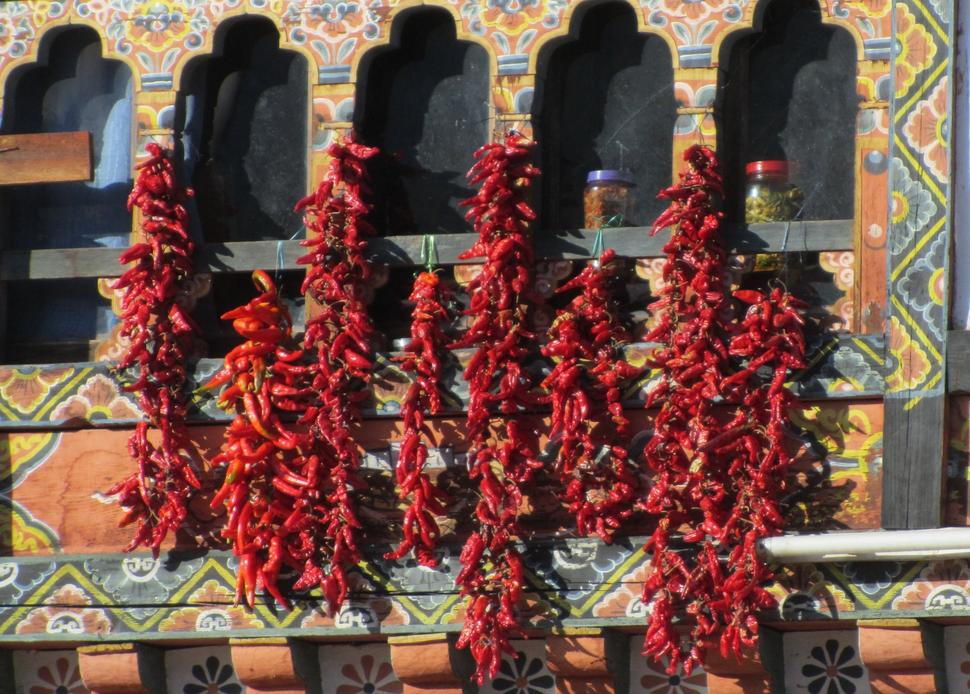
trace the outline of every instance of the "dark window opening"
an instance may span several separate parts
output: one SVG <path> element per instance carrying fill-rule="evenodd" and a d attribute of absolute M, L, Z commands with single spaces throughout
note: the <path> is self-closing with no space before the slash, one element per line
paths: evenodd
<path fill-rule="evenodd" d="M 670 184 L 673 137 L 677 109 L 673 89 L 673 69 L 669 48 L 661 38 L 637 32 L 637 19 L 629 4 L 610 3 L 592 7 L 584 14 L 578 36 L 542 56 L 537 84 L 535 131 L 541 150 L 542 181 L 541 224 L 544 228 L 579 228 L 583 226 L 583 192 L 589 170 L 626 169 L 633 173 L 635 202 L 630 223 L 648 225 L 665 206 L 656 199 L 656 191 Z"/>
<path fill-rule="evenodd" d="M 103 58 L 100 39 L 93 29 L 72 27 L 45 40 L 40 62 L 17 70 L 6 86 L 3 132 L 9 134 L 72 131 L 89 131 L 92 136 L 93 158 L 93 181 L 3 187 L 0 223 L 4 233 L 3 246 L 19 250 L 74 247 L 125 247 L 132 220 L 126 208 L 126 198 L 131 186 L 132 83 L 130 71 L 122 62 Z"/>
<path fill-rule="evenodd" d="M 177 111 L 176 127 L 180 132 L 185 161 L 185 180 L 191 180 L 196 191 L 195 204 L 205 240 L 212 242 L 288 239 L 302 226 L 301 216 L 293 211 L 294 204 L 305 194 L 307 183 L 307 139 L 308 69 L 306 60 L 296 53 L 279 49 L 279 32 L 270 22 L 260 19 L 247 19 L 233 23 L 216 42 L 223 47 L 218 54 L 194 60 L 185 73 Z"/>
<path fill-rule="evenodd" d="M 736 202 L 728 212 L 733 219 L 742 220 L 746 163 L 762 160 L 787 160 L 790 164 L 789 180 L 802 191 L 804 201 L 799 219 L 852 219 L 854 212 L 854 190 L 855 132 L 859 98 L 856 91 L 856 45 L 848 31 L 822 24 L 820 8 L 815 0 L 773 0 L 764 8 L 760 31 L 725 43 L 720 64 L 727 67 L 721 78 L 717 108 L 719 150 L 726 175 L 727 199 Z"/>
<path fill-rule="evenodd" d="M 375 202 L 373 220 L 383 235 L 427 233 L 452 233 L 468 231 L 459 202 L 473 194 L 464 176 L 474 161 L 473 152 L 488 140 L 489 61 L 486 51 L 478 45 L 456 39 L 454 18 L 445 11 L 423 10 L 400 19 L 400 39 L 394 47 L 378 51 L 360 71 L 359 98 L 355 126 L 361 140 L 382 150 L 369 167 Z"/>
<path fill-rule="evenodd" d="M 6 284 L 6 341 L 3 362 L 10 364 L 35 364 L 91 361 L 98 343 L 107 337 L 117 320 L 111 309 L 110 301 L 99 295 L 96 278 L 41 281 L 15 281 Z"/>

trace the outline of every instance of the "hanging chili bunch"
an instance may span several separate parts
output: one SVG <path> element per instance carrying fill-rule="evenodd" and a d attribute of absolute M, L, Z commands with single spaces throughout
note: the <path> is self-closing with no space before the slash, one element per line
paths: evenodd
<path fill-rule="evenodd" d="M 375 155 L 378 150 L 355 143 L 352 136 L 329 147 L 330 167 L 316 191 L 299 202 L 295 209 L 304 211 L 308 238 L 301 243 L 310 251 L 297 262 L 309 266 L 301 291 L 317 304 L 314 315 L 307 323 L 303 347 L 316 360 L 312 368 L 312 386 L 317 398 L 301 420 L 310 425 L 313 451 L 319 457 L 321 486 L 313 556 L 307 560 L 295 588 L 302 589 L 320 585 L 332 613 L 340 608 L 348 592 L 347 569 L 361 561 L 356 538 L 361 527 L 354 505 L 355 492 L 366 487 L 359 475 L 360 453 L 350 429 L 360 418 L 359 405 L 367 396 L 366 386 L 372 369 L 371 342 L 374 332 L 362 295 L 372 268 L 364 255 L 367 243 L 363 238 L 374 231 L 364 218 L 370 211 L 362 196 L 366 193 L 366 160 Z"/>
<path fill-rule="evenodd" d="M 481 184 L 478 194 L 462 203 L 471 208 L 465 217 L 472 221 L 479 238 L 460 258 L 485 258 L 480 273 L 469 283 L 471 325 L 456 346 L 476 348 L 463 374 L 470 387 L 467 417 L 468 461 L 471 479 L 478 479 L 482 495 L 475 509 L 477 528 L 467 540 L 460 557 L 463 566 L 455 581 L 469 601 L 458 647 L 468 647 L 476 662 L 476 679 L 480 684 L 496 674 L 502 653 L 514 653 L 509 640 L 520 633 L 516 608 L 523 595 L 523 562 L 513 543 L 519 534 L 518 511 L 523 489 L 540 465 L 528 444 L 520 422 L 514 418 L 521 408 L 541 402 L 531 391 L 532 381 L 522 366 L 534 336 L 526 327 L 527 299 L 532 285 L 533 252 L 528 226 L 536 217 L 526 201 L 528 187 L 540 171 L 529 163 L 535 144 L 511 132 L 503 142 L 483 146 L 475 154 L 477 161 L 468 174 L 472 184 Z M 492 437 L 491 418 L 495 412 L 505 415 L 503 432 Z"/>
<path fill-rule="evenodd" d="M 307 519 L 317 499 L 318 458 L 306 454 L 306 436 L 286 426 L 280 415 L 305 409 L 310 391 L 304 387 L 305 369 L 297 364 L 303 353 L 294 346 L 291 315 L 281 303 L 275 285 L 264 271 L 256 271 L 252 278 L 260 294 L 248 303 L 222 315 L 245 340 L 226 355 L 223 368 L 203 387 L 209 389 L 224 386 L 217 403 L 237 415 L 226 431 L 224 446 L 211 463 L 225 467 L 224 482 L 212 500 L 212 508 L 225 507 L 228 516 L 221 536 L 231 541 L 234 554 L 240 559 L 236 596 L 253 608 L 256 591 L 264 588 L 281 606 L 290 607 L 276 583 L 283 564 L 296 568 L 307 553 Z"/>
<path fill-rule="evenodd" d="M 168 155 L 155 142 L 147 145 L 149 159 L 140 164 L 138 177 L 128 200 L 128 210 L 138 207 L 141 217 L 141 240 L 124 252 L 119 259 L 122 264 L 134 263 L 111 287 L 125 291 L 121 303 L 122 335 L 130 341 L 118 369 L 135 368 L 137 379 L 123 389 L 137 394 L 138 403 L 146 419 L 138 423 L 128 442 L 129 453 L 137 461 L 138 471 L 112 487 L 107 494 L 116 496 L 126 512 L 119 525 L 137 522 L 137 531 L 125 551 L 141 546 L 150 547 L 156 557 L 168 533 L 177 531 L 186 519 L 188 498 L 200 486 L 194 467 L 200 457 L 186 427 L 186 364 L 197 328 L 178 302 L 180 289 L 193 272 L 191 258 L 194 246 L 186 227 L 187 213 L 183 203 L 192 192 L 178 185 Z M 157 430 L 157 443 L 149 439 L 149 429 Z"/>
<path fill-rule="evenodd" d="M 717 637 L 724 656 L 755 643 L 758 629 L 756 611 L 774 606 L 774 600 L 762 587 L 772 574 L 755 553 L 757 540 L 781 532 L 782 517 L 778 507 L 789 457 L 784 448 L 784 428 L 792 397 L 782 384 L 789 368 L 801 365 L 804 349 L 797 301 L 777 290 L 768 301 L 758 292 L 739 290 L 735 296 L 752 306 L 739 326 L 735 321 L 735 305 L 725 288 L 725 253 L 717 238 L 722 214 L 715 209 L 716 199 L 723 194 L 717 159 L 709 149 L 695 145 L 684 154 L 687 167 L 679 184 L 660 192 L 671 204 L 654 224 L 654 232 L 672 225 L 672 236 L 665 246 L 664 285 L 659 299 L 649 307 L 658 314 L 657 327 L 646 337 L 663 345 L 651 361 L 662 372 L 661 379 L 648 398 L 647 407 L 660 405 L 644 456 L 656 479 L 643 505 L 659 522 L 645 548 L 652 555 L 652 572 L 644 584 L 643 601 L 651 606 L 644 655 L 669 657 L 668 673 L 682 666 L 686 673 L 703 661 L 705 644 Z M 672 626 L 675 616 L 686 612 L 692 623 L 685 638 Z M 672 536 L 684 529 L 683 541 L 693 547 L 679 553 L 671 547 Z M 772 369 L 770 381 L 764 383 L 759 375 L 764 367 Z M 727 416 L 716 411 L 715 399 L 721 397 Z"/>
<path fill-rule="evenodd" d="M 633 511 L 637 488 L 637 478 L 627 453 L 629 422 L 623 411 L 621 386 L 641 371 L 620 358 L 619 349 L 629 342 L 629 334 L 618 318 L 618 303 L 612 289 L 611 265 L 617 258 L 610 248 L 557 291 L 561 293 L 582 289 L 581 293 L 559 312 L 549 331 L 549 340 L 542 348 L 543 355 L 556 360 L 555 366 L 541 385 L 549 391 L 552 408 L 551 439 L 559 444 L 556 467 L 570 512 L 576 516 L 577 530 L 583 536 L 595 533 L 605 542 L 611 542 L 614 532 Z"/>
<path fill-rule="evenodd" d="M 423 438 L 425 417 L 438 414 L 441 409 L 441 379 L 449 342 L 443 328 L 452 317 L 447 307 L 453 298 L 450 290 L 433 271 L 419 273 L 415 280 L 410 299 L 415 304 L 412 315 L 410 340 L 400 361 L 402 369 L 414 378 L 403 400 L 401 414 L 404 427 L 396 469 L 396 475 L 400 497 L 407 505 L 402 526 L 403 540 L 395 550 L 385 555 L 386 559 L 400 559 L 413 549 L 419 564 L 429 567 L 438 565 L 434 553 L 440 532 L 435 516 L 446 513 L 447 494 L 434 484 L 424 468 L 429 451 Z"/>

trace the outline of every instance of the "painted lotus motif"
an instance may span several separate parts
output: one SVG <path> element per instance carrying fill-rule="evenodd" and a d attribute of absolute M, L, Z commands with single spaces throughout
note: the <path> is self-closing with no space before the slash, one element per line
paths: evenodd
<path fill-rule="evenodd" d="M 897 98 L 907 94 L 914 83 L 917 75 L 931 65 L 938 49 L 930 34 L 917 20 L 904 3 L 896 3 L 896 33 L 894 41 L 895 63 L 894 85 Z"/>
<path fill-rule="evenodd" d="M 908 141 L 922 156 L 928 170 L 942 183 L 949 179 L 949 125 L 947 114 L 949 101 L 948 80 L 945 76 L 937 84 L 926 100 L 920 101 L 907 117 L 903 130 Z"/>
<path fill-rule="evenodd" d="M 141 415 L 132 402 L 121 393 L 118 384 L 103 374 L 95 374 L 79 388 L 77 394 L 64 401 L 52 413 L 52 420 L 64 420 L 81 419 L 90 421 L 96 419 L 137 419 Z"/>

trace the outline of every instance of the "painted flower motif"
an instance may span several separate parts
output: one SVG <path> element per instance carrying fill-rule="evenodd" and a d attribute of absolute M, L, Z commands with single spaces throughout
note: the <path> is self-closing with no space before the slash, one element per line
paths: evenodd
<path fill-rule="evenodd" d="M 811 694 L 854 694 L 857 690 L 857 683 L 853 680 L 860 680 L 864 673 L 863 668 L 854 661 L 857 655 L 854 647 L 847 645 L 841 648 L 837 639 L 828 639 L 823 647 L 817 646 L 810 651 L 813 662 L 803 665 L 801 669 L 802 675 L 809 679 L 808 690 Z"/>
<path fill-rule="evenodd" d="M 44 665 L 38 669 L 37 674 L 40 683 L 34 684 L 27 690 L 28 694 L 87 694 L 87 690 L 82 683 L 77 664 L 70 662 L 65 656 L 56 660 L 53 666 Z"/>
<path fill-rule="evenodd" d="M 685 19 L 692 24 L 712 14 L 716 14 L 726 3 L 726 0 L 662 0 L 662 6 L 672 18 Z"/>
<path fill-rule="evenodd" d="M 906 6 L 896 3 L 896 33 L 893 48 L 895 55 L 895 65 L 894 84 L 897 97 L 908 93 L 916 78 L 917 74 L 931 65 L 937 51 L 936 45 L 928 32 L 916 19 Z"/>
<path fill-rule="evenodd" d="M 948 78 L 943 77 L 926 100 L 920 102 L 907 118 L 903 130 L 908 141 L 920 152 L 927 167 L 938 180 L 947 181 L 949 174 L 949 123 L 947 118 L 948 96 Z"/>
<path fill-rule="evenodd" d="M 111 632 L 111 623 L 103 609 L 86 607 L 93 601 L 79 586 L 70 583 L 64 585 L 44 600 L 45 606 L 32 609 L 24 619 L 17 624 L 16 634 L 60 634 L 70 639 L 78 635 L 105 635 Z"/>
<path fill-rule="evenodd" d="M 922 569 L 912 583 L 908 584 L 892 602 L 892 610 L 970 610 L 970 567 L 965 559 L 951 559 L 933 563 Z"/>
<path fill-rule="evenodd" d="M 491 683 L 491 688 L 495 691 L 504 694 L 544 694 L 555 691 L 554 680 L 540 658 L 529 658 L 524 652 L 516 652 L 515 659 L 503 658 L 499 668 L 499 673 Z"/>
<path fill-rule="evenodd" d="M 919 230 L 923 228 L 936 213 L 937 207 L 930 192 L 919 179 L 914 179 L 905 165 L 899 158 L 893 158 L 891 169 L 892 190 L 891 217 L 893 225 L 897 227 L 894 231 L 893 242 L 896 251 L 908 245 Z M 900 233 L 899 225 L 904 224 L 905 231 Z"/>
<path fill-rule="evenodd" d="M 359 665 L 348 663 L 341 668 L 341 673 L 347 682 L 337 687 L 336 694 L 401 694 L 403 686 L 397 679 L 389 662 L 383 660 L 378 664 L 373 656 L 365 653 L 361 658 Z"/>
<path fill-rule="evenodd" d="M 892 356 L 895 369 L 886 378 L 887 388 L 892 392 L 916 388 L 927 380 L 932 366 L 928 356 L 925 351 L 909 334 L 905 328 L 896 318 L 892 316 L 889 333 L 889 351 Z"/>
<path fill-rule="evenodd" d="M 848 562 L 843 567 L 843 572 L 847 578 L 851 579 L 853 584 L 868 595 L 875 595 L 891 586 L 902 571 L 902 567 L 899 562 Z"/>
<path fill-rule="evenodd" d="M 539 22 L 547 12 L 545 5 L 545 0 L 487 0 L 481 15 L 482 23 L 486 26 L 497 28 L 509 35 L 518 35 L 530 26 Z"/>
<path fill-rule="evenodd" d="M 190 32 L 190 27 L 178 3 L 169 0 L 162 2 L 145 2 L 133 12 L 133 19 L 128 26 L 131 39 L 133 43 L 148 44 L 157 51 L 180 43 L 185 36 Z"/>
<path fill-rule="evenodd" d="M 107 419 L 137 419 L 140 415 L 133 403 L 121 394 L 117 384 L 103 374 L 96 374 L 81 386 L 76 395 L 69 398 L 56 408 L 51 416 L 52 420 L 66 420 L 77 419 L 90 420 L 102 418 Z"/>
<path fill-rule="evenodd" d="M 210 579 L 190 595 L 187 602 L 193 605 L 211 605 L 211 607 L 187 607 L 174 611 L 159 623 L 159 632 L 196 631 L 205 632 L 234 630 L 259 629 L 265 626 L 257 616 L 241 606 L 231 606 L 234 595 L 233 590 L 214 579 Z"/>
<path fill-rule="evenodd" d="M 682 670 L 678 668 L 677 673 L 670 675 L 666 674 L 665 669 L 669 661 L 665 657 L 660 664 L 651 662 L 652 672 L 643 675 L 640 679 L 640 684 L 646 694 L 704 694 L 707 690 L 707 678 L 703 670 L 696 668 L 689 676 L 685 676 Z"/>
<path fill-rule="evenodd" d="M 221 664 L 219 658 L 210 655 L 206 660 L 204 666 L 197 664 L 191 668 L 192 677 L 197 681 L 184 684 L 182 694 L 241 694 L 243 690 L 241 685 L 236 680 L 234 670 L 230 664 Z"/>
<path fill-rule="evenodd" d="M 43 367 L 24 370 L 13 368 L 0 369 L 0 395 L 4 404 L 22 414 L 29 414 L 41 404 L 49 395 L 53 388 L 74 374 L 77 369 L 71 368 L 52 368 Z"/>

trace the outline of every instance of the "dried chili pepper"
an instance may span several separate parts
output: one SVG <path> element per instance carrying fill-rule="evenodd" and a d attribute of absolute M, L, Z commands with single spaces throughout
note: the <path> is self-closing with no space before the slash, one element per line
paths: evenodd
<path fill-rule="evenodd" d="M 283 565 L 299 569 L 307 557 L 307 540 L 313 507 L 319 502 L 317 459 L 308 451 L 308 435 L 281 421 L 286 412 L 305 410 L 310 394 L 301 373 L 275 367 L 295 361 L 298 354 L 292 334 L 292 320 L 268 274 L 256 270 L 252 280 L 261 293 L 247 304 L 222 315 L 245 340 L 225 357 L 224 366 L 205 387 L 224 386 L 217 401 L 221 407 L 235 411 L 236 417 L 226 430 L 224 446 L 211 464 L 225 467 L 224 482 L 212 500 L 212 508 L 224 506 L 228 515 L 221 536 L 231 541 L 234 554 L 240 559 L 235 601 L 244 600 L 252 609 L 258 589 L 265 589 L 281 606 L 290 607 L 276 582 Z"/>
<path fill-rule="evenodd" d="M 637 477 L 627 452 L 629 422 L 622 408 L 622 386 L 641 371 L 618 357 L 619 348 L 630 341 L 628 332 L 618 318 L 618 303 L 612 287 L 615 252 L 608 250 L 557 291 L 561 293 L 581 289 L 581 293 L 559 312 L 549 331 L 549 340 L 542 348 L 542 354 L 557 361 L 541 385 L 548 390 L 552 409 L 551 439 L 559 444 L 556 466 L 570 512 L 576 516 L 577 530 L 581 535 L 597 534 L 604 542 L 611 543 L 614 532 L 633 511 L 637 488 Z"/>
<path fill-rule="evenodd" d="M 409 340 L 403 356 L 398 358 L 404 371 L 412 375 L 413 379 L 403 399 L 401 412 L 404 428 L 396 469 L 396 476 L 400 498 L 407 504 L 402 526 L 403 540 L 395 550 L 385 555 L 386 559 L 400 559 L 413 549 L 418 562 L 424 566 L 433 567 L 437 565 L 434 553 L 440 532 L 435 516 L 445 514 L 448 495 L 435 484 L 423 468 L 429 452 L 423 438 L 425 417 L 438 414 L 441 409 L 441 379 L 444 373 L 443 362 L 447 357 L 449 340 L 443 329 L 452 316 L 448 308 L 453 298 L 449 289 L 434 272 L 422 272 L 416 277 L 410 299 L 414 304 Z"/>
<path fill-rule="evenodd" d="M 366 184 L 366 160 L 375 155 L 378 150 L 355 143 L 352 135 L 343 142 L 331 145 L 327 150 L 331 160 L 327 174 L 314 193 L 300 201 L 295 208 L 304 211 L 308 237 L 302 244 L 310 251 L 297 261 L 308 266 L 302 289 L 317 305 L 315 314 L 307 323 L 303 347 L 316 359 L 310 370 L 316 399 L 300 420 L 310 425 L 311 449 L 319 461 L 320 500 L 314 508 L 312 551 L 294 588 L 302 589 L 320 585 L 332 613 L 339 609 L 348 593 L 347 569 L 361 561 L 356 538 L 361 526 L 355 510 L 354 493 L 367 487 L 359 475 L 360 451 L 350 429 L 360 420 L 359 404 L 367 395 L 365 388 L 373 366 L 371 341 L 375 333 L 362 296 L 371 267 L 364 254 L 367 244 L 364 238 L 374 231 L 365 219 L 370 209 L 362 196 L 368 192 Z"/>
<path fill-rule="evenodd" d="M 513 541 L 519 534 L 518 511 L 523 489 L 540 466 L 519 422 L 508 416 L 504 419 L 504 431 L 491 436 L 491 417 L 494 412 L 513 416 L 524 407 L 536 405 L 541 399 L 532 392 L 532 379 L 522 366 L 534 337 L 526 323 L 534 257 L 528 226 L 536 217 L 526 201 L 526 191 L 539 171 L 529 163 L 535 144 L 512 132 L 502 142 L 485 145 L 475 153 L 477 161 L 467 175 L 472 184 L 481 184 L 477 195 L 463 202 L 479 238 L 461 258 L 485 258 L 481 271 L 469 284 L 471 325 L 455 346 L 477 348 L 463 374 L 469 385 L 467 420 L 468 460 L 471 478 L 479 480 L 482 494 L 475 511 L 477 527 L 467 541 L 460 556 L 462 568 L 455 581 L 469 601 L 464 624 L 457 646 L 468 647 L 476 662 L 475 678 L 480 684 L 496 674 L 502 653 L 514 653 L 509 640 L 520 633 L 516 610 L 523 593 L 523 563 Z"/>
<path fill-rule="evenodd" d="M 642 507 L 657 518 L 656 527 L 644 550 L 652 553 L 652 570 L 643 587 L 643 601 L 652 605 L 643 653 L 656 658 L 669 656 L 668 672 L 689 671 L 704 660 L 704 646 L 716 637 L 724 655 L 754 644 L 757 637 L 757 611 L 774 606 L 774 600 L 761 586 L 773 576 L 755 552 L 758 539 L 781 532 L 780 498 L 790 457 L 785 449 L 785 426 L 794 396 L 783 386 L 788 370 L 803 365 L 804 347 L 798 301 L 776 288 L 769 297 L 752 290 L 737 290 L 733 298 L 750 305 L 742 321 L 736 321 L 736 303 L 725 289 L 725 252 L 717 238 L 721 217 L 713 202 L 724 193 L 716 158 L 708 148 L 696 146 L 685 151 L 686 169 L 679 184 L 663 190 L 659 196 L 672 202 L 654 224 L 654 233 L 669 225 L 675 227 L 665 247 L 664 286 L 659 299 L 650 307 L 659 312 L 657 326 L 646 338 L 662 343 L 651 364 L 661 369 L 662 377 L 647 399 L 648 408 L 660 404 L 644 455 L 655 479 Z M 696 548 L 678 553 L 671 546 L 672 536 L 684 528 L 683 541 Z M 687 615 L 693 623 L 684 638 L 673 626 L 674 617 Z M 715 403 L 719 398 L 728 416 L 718 415 Z M 762 369 L 770 369 L 771 378 L 762 379 Z"/>
<path fill-rule="evenodd" d="M 125 512 L 121 525 L 137 522 L 137 531 L 125 551 L 145 545 L 157 556 L 168 533 L 177 531 L 186 520 L 188 499 L 200 485 L 195 469 L 201 459 L 186 427 L 186 364 L 197 328 L 180 303 L 180 290 L 193 273 L 191 258 L 194 246 L 186 227 L 188 215 L 183 203 L 192 191 L 178 186 L 169 156 L 155 142 L 147 145 L 149 158 L 140 164 L 138 177 L 127 201 L 129 212 L 137 206 L 141 217 L 141 239 L 119 257 L 122 264 L 133 263 L 111 287 L 124 290 L 121 306 L 122 334 L 129 342 L 118 369 L 135 368 L 136 380 L 123 389 L 137 394 L 138 404 L 147 421 L 140 421 L 128 441 L 129 454 L 137 461 L 138 471 L 112 487 L 107 494 L 117 497 Z M 150 429 L 157 431 L 158 444 L 149 438 Z"/>

